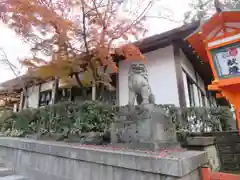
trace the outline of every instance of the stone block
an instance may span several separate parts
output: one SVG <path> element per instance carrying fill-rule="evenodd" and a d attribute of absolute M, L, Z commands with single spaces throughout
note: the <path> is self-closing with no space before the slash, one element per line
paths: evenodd
<path fill-rule="evenodd" d="M 26 180 L 28 179 L 22 176 L 16 175 L 8 175 L 10 176 L 0 177 L 0 180 Z"/>
<path fill-rule="evenodd" d="M 128 170 L 130 174 L 135 174 L 132 179 L 145 179 L 148 177 L 152 177 L 149 179 L 160 179 L 163 177 L 175 180 L 182 178 L 197 170 L 199 167 L 207 162 L 207 156 L 206 152 L 196 151 L 177 151 L 173 148 L 163 152 L 159 152 L 139 151 L 126 149 L 124 150 L 118 150 L 106 147 L 96 146 L 83 146 L 75 144 L 69 144 L 58 142 L 49 142 L 26 139 L 14 138 L 0 138 L 0 153 L 3 160 L 7 161 L 11 161 L 18 173 L 24 172 L 23 176 L 33 173 L 30 177 L 34 180 L 66 179 L 73 180 L 83 177 L 89 179 L 98 179 L 94 177 L 102 177 L 99 179 L 112 179 L 108 177 L 109 174 L 114 174 L 115 179 L 123 180 L 125 179 L 133 180 L 124 176 L 124 169 Z M 42 178 L 33 178 L 35 173 Z M 104 170 L 108 168 L 108 173 Z M 114 169 L 109 169 L 109 167 L 113 167 Z M 77 175 L 79 173 L 82 175 Z"/>
<path fill-rule="evenodd" d="M 214 170 L 219 170 L 220 168 L 220 160 L 219 153 L 218 155 L 217 149 L 215 145 L 210 145 L 212 146 L 208 146 L 204 148 L 204 151 L 206 151 L 208 155 L 208 162 L 210 165 L 210 167 Z"/>
<path fill-rule="evenodd" d="M 182 147 L 178 144 L 174 142 L 156 142 L 148 141 L 144 141 L 138 142 L 140 141 L 135 141 L 130 144 L 127 144 L 127 147 L 131 149 L 145 150 L 148 151 L 146 150 L 153 151 L 157 151 L 155 152 L 159 151 L 166 150 L 174 148 L 180 148 Z"/>
<path fill-rule="evenodd" d="M 208 155 L 208 162 L 211 168 L 215 170 L 220 168 L 220 157 L 219 159 L 218 154 L 215 142 L 215 137 L 188 137 L 187 140 L 187 148 L 190 150 L 197 150 L 206 151 Z"/>
<path fill-rule="evenodd" d="M 221 155 L 223 152 L 223 154 L 227 153 L 231 154 L 232 153 L 232 149 L 235 147 L 233 145 L 235 144 L 228 144 L 224 143 L 226 144 L 218 144 L 218 149 Z"/>
<path fill-rule="evenodd" d="M 137 143 L 134 144 L 137 144 L 136 148 L 149 146 L 151 150 L 158 150 L 174 146 L 179 146 L 177 142 L 175 127 L 174 126 L 171 119 L 167 118 L 166 114 L 165 113 L 161 107 L 155 107 L 157 106 L 152 107 L 152 105 L 147 105 L 143 108 L 148 108 L 150 117 L 146 119 L 147 115 L 145 115 L 141 117 L 137 120 L 137 140 L 136 138 Z"/>
<path fill-rule="evenodd" d="M 215 139 L 217 138 L 213 137 L 187 137 L 187 142 L 188 146 L 208 146 L 214 144 L 215 144 Z"/>
<path fill-rule="evenodd" d="M 117 121 L 117 122 L 112 124 L 111 129 L 111 142 L 112 144 L 121 143 L 128 143 L 132 142 L 135 138 L 137 129 L 136 128 L 136 122 L 132 121 Z"/>
<path fill-rule="evenodd" d="M 121 106 L 123 107 L 119 107 L 119 111 L 118 112 L 119 116 L 127 116 L 129 114 L 129 110 L 128 106 Z"/>
<path fill-rule="evenodd" d="M 164 111 L 161 107 L 151 104 L 143 104 L 134 107 L 130 110 L 127 106 L 120 109 L 121 114 L 120 118 L 112 127 L 112 143 L 117 143 L 121 142 L 126 143 L 131 143 L 129 148 L 146 149 L 153 150 L 158 150 L 174 146 L 178 147 L 179 145 L 177 141 L 175 128 L 173 124 L 171 119 L 166 116 Z M 124 114 L 125 118 L 121 118 Z"/>

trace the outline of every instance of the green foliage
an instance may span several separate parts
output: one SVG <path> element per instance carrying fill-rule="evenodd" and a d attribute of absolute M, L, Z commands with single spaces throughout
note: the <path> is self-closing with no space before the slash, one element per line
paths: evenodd
<path fill-rule="evenodd" d="M 190 107 L 192 108 L 187 108 L 183 109 L 183 118 L 185 121 L 183 124 L 183 128 L 188 130 L 189 132 L 193 131 L 193 126 L 195 129 L 195 131 L 200 132 L 216 131 L 220 131 L 225 130 L 225 131 L 229 130 L 231 121 L 234 121 L 233 113 L 231 111 L 229 107 L 213 107 L 209 108 L 201 107 Z M 197 123 L 199 125 L 200 123 L 200 126 L 196 127 Z"/>
<path fill-rule="evenodd" d="M 235 119 L 231 110 L 229 107 L 213 107 L 209 108 L 203 107 L 192 107 L 180 109 L 172 105 L 160 105 L 165 111 L 167 116 L 172 119 L 172 120 L 175 124 L 175 125 L 177 132 L 177 137 L 179 142 L 185 144 L 186 144 L 186 138 L 191 135 L 192 132 L 201 132 L 199 133 L 218 131 L 227 131 L 231 130 L 231 124 L 237 121 Z"/>
<path fill-rule="evenodd" d="M 1 127 L 1 131 L 6 131 L 4 130 L 11 129 L 13 127 L 14 117 L 14 113 L 11 111 L 5 111 L 5 112 L 1 114 L 0 123 Z"/>
<path fill-rule="evenodd" d="M 1 117 L 0 119 L 2 131 L 4 131 L 6 135 L 13 136 L 24 136 L 27 134 L 32 134 L 39 133 L 43 134 L 50 133 L 60 133 L 67 137 L 70 134 L 75 134 L 89 132 L 99 132 L 104 133 L 108 131 L 111 123 L 114 121 L 115 115 L 115 111 L 113 107 L 103 104 L 99 102 L 85 102 L 80 104 L 73 102 L 67 102 L 54 105 L 46 106 L 42 108 L 36 109 L 27 109 L 17 113 L 9 112 Z"/>
<path fill-rule="evenodd" d="M 115 116 L 115 112 L 113 107 L 111 106 L 99 106 L 99 104 L 88 102 L 82 105 L 82 117 L 81 119 L 77 119 L 76 123 L 79 128 L 81 129 L 81 132 L 91 132 L 89 131 L 98 132 L 103 132 L 109 129 L 109 124 L 114 120 Z"/>
<path fill-rule="evenodd" d="M 215 111 L 212 111 L 213 116 L 218 118 L 221 124 L 223 131 L 231 130 L 231 125 L 232 123 L 230 122 L 236 123 L 236 121 L 233 117 L 233 113 L 230 111 L 228 107 L 223 107 L 219 108 L 215 108 Z"/>
<path fill-rule="evenodd" d="M 178 131 L 185 132 L 190 132 L 195 131 L 200 132 L 215 131 L 219 131 L 223 130 L 225 131 L 230 130 L 230 126 L 231 122 L 236 121 L 233 116 L 233 114 L 230 109 L 229 107 L 213 107 L 209 108 L 205 107 L 188 107 L 181 109 L 172 105 L 157 105 L 161 107 L 165 110 L 167 116 L 171 118 L 175 125 Z"/>

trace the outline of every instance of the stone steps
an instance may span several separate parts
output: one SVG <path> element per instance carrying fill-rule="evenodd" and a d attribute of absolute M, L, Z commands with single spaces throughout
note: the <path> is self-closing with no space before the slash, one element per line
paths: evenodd
<path fill-rule="evenodd" d="M 25 177 L 14 174 L 14 171 L 11 169 L 4 167 L 4 163 L 2 162 L 0 162 L 0 180 L 27 180 L 27 178 L 25 178 Z"/>

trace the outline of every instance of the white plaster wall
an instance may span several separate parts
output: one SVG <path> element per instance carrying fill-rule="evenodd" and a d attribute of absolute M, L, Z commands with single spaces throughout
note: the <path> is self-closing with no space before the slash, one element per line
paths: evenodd
<path fill-rule="evenodd" d="M 28 107 L 31 108 L 38 108 L 39 100 L 39 85 L 34 86 L 30 87 L 27 89 L 28 95 L 28 99 L 27 97 L 28 103 Z"/>
<path fill-rule="evenodd" d="M 146 64 L 149 75 L 149 82 L 156 99 L 156 104 L 173 104 L 179 107 L 179 99 L 178 94 L 176 74 L 175 67 L 173 50 L 173 46 L 170 46 L 163 48 L 144 54 L 147 58 L 147 62 Z M 128 98 L 129 94 L 128 89 L 128 73 L 130 65 L 130 61 L 121 61 L 119 64 L 119 104 L 122 106 L 128 104 Z"/>
<path fill-rule="evenodd" d="M 53 85 L 53 82 L 55 81 L 51 81 L 47 82 L 40 85 L 42 86 L 38 85 L 27 88 L 28 96 L 26 99 L 28 103 L 28 107 L 31 108 L 38 108 L 39 102 L 39 89 L 40 87 L 40 92 L 52 89 Z M 27 108 L 26 107 L 26 102 L 23 106 L 25 107 L 23 109 Z"/>
<path fill-rule="evenodd" d="M 14 103 L 13 108 L 13 112 L 17 112 L 18 108 L 18 103 Z"/>
<path fill-rule="evenodd" d="M 50 81 L 42 84 L 41 83 L 40 92 L 52 89 L 53 87 L 54 81 Z"/>

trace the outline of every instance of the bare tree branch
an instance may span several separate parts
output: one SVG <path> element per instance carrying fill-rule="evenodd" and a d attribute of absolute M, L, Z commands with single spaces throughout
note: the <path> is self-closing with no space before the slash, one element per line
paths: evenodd
<path fill-rule="evenodd" d="M 21 72 L 15 65 L 10 62 L 8 58 L 6 53 L 3 48 L 0 48 L 1 52 L 2 52 L 4 57 L 1 60 L 11 71 L 16 77 L 17 78 L 22 89 L 25 97 L 27 100 L 30 94 L 27 90 L 25 85 L 22 79 Z M 28 108 L 28 104 L 26 99 L 26 105 Z"/>

